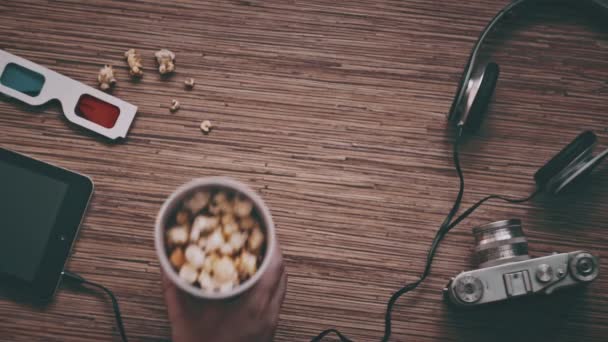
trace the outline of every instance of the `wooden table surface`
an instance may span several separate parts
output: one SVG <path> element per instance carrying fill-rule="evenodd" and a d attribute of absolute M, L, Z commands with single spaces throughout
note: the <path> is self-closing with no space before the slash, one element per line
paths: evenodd
<path fill-rule="evenodd" d="M 323 329 L 335 326 L 356 341 L 379 341 L 387 299 L 396 289 L 419 276 L 430 242 L 456 195 L 458 182 L 450 155 L 455 132 L 449 129 L 445 117 L 467 56 L 481 29 L 507 0 L 437 1 L 416 0 L 340 1 L 311 0 L 137 1 L 18 0 L 0 2 L 0 47 L 85 83 L 96 86 L 96 73 L 103 64 L 114 64 L 118 82 L 113 94 L 140 107 L 127 140 L 113 144 L 67 123 L 56 104 L 33 111 L 14 101 L 0 100 L 0 145 L 91 176 L 97 188 L 67 268 L 113 289 L 121 302 L 126 329 L 132 341 L 168 340 L 170 332 L 159 284 L 159 266 L 153 247 L 153 222 L 160 205 L 175 187 L 195 177 L 222 175 L 244 181 L 261 194 L 274 215 L 289 274 L 288 290 L 276 336 L 276 341 L 306 341 Z M 506 25 L 494 35 L 486 51 L 503 67 L 495 99 L 482 130 L 461 147 L 467 186 L 465 207 L 490 192 L 523 197 L 533 190 L 533 172 L 582 130 L 592 129 L 600 136 L 600 147 L 608 146 L 608 30 L 576 8 L 543 8 Z M 608 333 L 608 268 L 587 288 L 535 299 L 465 311 L 452 309 L 443 302 L 440 290 L 458 272 L 472 268 L 473 225 L 508 218 L 522 218 L 533 256 L 585 249 L 607 256 L 608 168 L 604 165 L 581 190 L 557 199 L 543 197 L 521 206 L 490 202 L 447 236 L 439 250 L 430 278 L 417 290 L 401 298 L 394 310 L 394 341 L 605 341 Z M 0 341 L 118 341 L 113 315 L 107 297 L 63 288 L 49 307 L 38 308 L 6 299 L 0 299 Z M 167 80 L 159 79 L 152 52 L 167 47 L 177 54 L 177 73 Z M 131 47 L 143 51 L 145 74 L 141 82 L 130 82 L 122 53 Z M 206 118 L 216 126 L 210 135 L 203 135 L 197 126 Z M 184 91 L 183 80 L 191 76 L 198 82 L 193 91 Z M 175 115 L 167 110 L 173 97 L 183 104 Z"/>

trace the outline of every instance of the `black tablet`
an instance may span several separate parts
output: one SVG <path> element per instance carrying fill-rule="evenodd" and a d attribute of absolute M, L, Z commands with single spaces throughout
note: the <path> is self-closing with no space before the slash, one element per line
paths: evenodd
<path fill-rule="evenodd" d="M 44 300 L 52 298 L 58 286 L 64 266 L 68 257 L 93 191 L 93 183 L 88 177 L 0 148 L 0 286 L 12 292 L 35 299 Z"/>

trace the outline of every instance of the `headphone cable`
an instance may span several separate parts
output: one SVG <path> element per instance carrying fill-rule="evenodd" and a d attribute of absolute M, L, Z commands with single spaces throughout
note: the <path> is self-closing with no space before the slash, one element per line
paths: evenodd
<path fill-rule="evenodd" d="M 479 207 L 486 202 L 493 199 L 498 199 L 510 203 L 518 204 L 526 202 L 532 199 L 541 192 L 538 188 L 528 196 L 523 198 L 510 198 L 505 196 L 493 194 L 485 197 L 479 200 L 461 214 L 453 221 L 452 220 L 460 207 L 464 193 L 464 177 L 460 163 L 459 152 L 459 148 L 463 134 L 463 127 L 458 125 L 458 129 L 454 144 L 453 155 L 454 164 L 459 178 L 459 190 L 455 201 L 450 211 L 439 228 L 433 240 L 430 248 L 427 254 L 427 258 L 424 269 L 418 280 L 403 286 L 399 290 L 392 294 L 387 304 L 385 316 L 384 334 L 381 340 L 383 342 L 387 342 L 391 336 L 392 318 L 392 310 L 396 302 L 402 295 L 415 289 L 423 282 L 430 273 L 432 262 L 439 244 L 448 232 L 459 224 L 463 220 L 473 213 Z M 335 333 L 339 338 L 341 342 L 353 342 L 334 327 L 323 331 L 312 339 L 311 342 L 318 342 L 331 333 Z"/>
<path fill-rule="evenodd" d="M 118 301 L 113 292 L 104 286 L 100 284 L 87 280 L 81 276 L 75 273 L 66 270 L 62 272 L 62 276 L 73 283 L 80 285 L 88 285 L 100 289 L 104 292 L 110 297 L 115 316 L 116 322 L 117 327 L 123 342 L 128 342 L 122 318 Z"/>

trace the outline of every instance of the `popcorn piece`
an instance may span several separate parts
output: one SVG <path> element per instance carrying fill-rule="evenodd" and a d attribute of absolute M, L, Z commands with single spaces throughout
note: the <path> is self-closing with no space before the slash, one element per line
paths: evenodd
<path fill-rule="evenodd" d="M 247 235 L 243 233 L 237 232 L 230 236 L 228 243 L 233 249 L 237 251 L 243 248 L 247 240 Z"/>
<path fill-rule="evenodd" d="M 202 289 L 210 291 L 213 291 L 215 288 L 215 284 L 212 278 L 208 272 L 204 271 L 202 272 L 201 272 L 198 278 L 199 285 L 200 285 Z"/>
<path fill-rule="evenodd" d="M 217 254 L 213 253 L 214 254 L 209 254 L 206 258 L 203 267 L 203 272 L 207 272 L 208 273 L 212 272 L 213 269 L 215 264 L 219 259 L 219 257 Z"/>
<path fill-rule="evenodd" d="M 172 99 L 171 104 L 171 106 L 169 108 L 172 113 L 175 113 L 178 109 L 179 111 L 180 106 L 180 102 L 175 99 Z"/>
<path fill-rule="evenodd" d="M 185 226 L 178 226 L 171 228 L 167 233 L 167 243 L 169 246 L 182 245 L 186 244 L 188 240 L 188 228 Z"/>
<path fill-rule="evenodd" d="M 223 225 L 223 233 L 226 238 L 230 238 L 233 234 L 239 231 L 239 228 L 236 222 L 233 221 Z"/>
<path fill-rule="evenodd" d="M 212 201 L 209 205 L 209 213 L 211 213 L 213 215 L 220 215 L 221 213 L 221 209 L 222 209 L 221 205 Z"/>
<path fill-rule="evenodd" d="M 209 133 L 210 131 L 213 127 L 210 121 L 209 120 L 205 120 L 201 122 L 200 129 L 205 133 Z"/>
<path fill-rule="evenodd" d="M 224 243 L 220 248 L 220 253 L 223 255 L 229 255 L 227 256 L 234 254 L 235 250 L 230 243 Z"/>
<path fill-rule="evenodd" d="M 154 53 L 157 60 L 159 66 L 158 70 L 161 75 L 171 73 L 175 70 L 175 66 L 174 62 L 175 58 L 175 54 L 167 49 L 162 49 Z"/>
<path fill-rule="evenodd" d="M 239 198 L 238 195 L 236 199 L 235 197 L 234 206 L 234 211 L 237 217 L 245 217 L 250 215 L 252 211 L 253 207 L 253 203 L 248 199 L 244 198 Z"/>
<path fill-rule="evenodd" d="M 189 225 L 190 220 L 190 216 L 188 212 L 184 210 L 180 210 L 176 215 L 176 220 L 177 224 L 182 225 Z"/>
<path fill-rule="evenodd" d="M 227 214 L 233 214 L 234 209 L 233 205 L 231 201 L 227 201 L 220 204 L 220 209 L 222 213 Z"/>
<path fill-rule="evenodd" d="M 225 192 L 221 191 L 216 194 L 213 199 L 211 203 L 212 209 L 210 206 L 210 210 L 213 209 L 216 213 L 217 214 L 221 213 L 226 214 L 232 214 L 233 211 L 233 207 L 232 202 L 228 197 Z"/>
<path fill-rule="evenodd" d="M 212 230 L 219 226 L 219 217 L 215 216 L 211 217 L 211 216 L 198 215 L 194 220 L 192 225 L 192 229 L 198 229 L 202 232 L 207 232 Z"/>
<path fill-rule="evenodd" d="M 209 236 L 207 242 L 206 249 L 205 249 L 207 253 L 213 252 L 219 250 L 225 243 L 224 237 L 219 229 L 217 229 Z"/>
<path fill-rule="evenodd" d="M 205 259 L 205 255 L 201 248 L 196 245 L 192 244 L 186 248 L 185 253 L 185 257 L 189 264 L 197 269 L 199 269 L 203 267 Z"/>
<path fill-rule="evenodd" d="M 238 279 L 238 275 L 234 264 L 230 257 L 224 256 L 215 263 L 213 269 L 213 277 L 214 281 L 218 284 L 235 283 Z"/>
<path fill-rule="evenodd" d="M 219 191 L 218 194 L 217 192 L 213 198 L 213 200 L 214 202 L 220 204 L 224 203 L 228 201 L 228 197 L 225 191 Z"/>
<path fill-rule="evenodd" d="M 210 194 L 208 192 L 204 191 L 200 191 L 195 193 L 192 197 L 185 202 L 185 207 L 189 209 L 191 213 L 195 214 L 201 211 L 208 203 L 210 198 Z"/>
<path fill-rule="evenodd" d="M 202 237 L 198 240 L 197 244 L 201 249 L 205 250 L 207 245 L 207 238 L 203 237 Z"/>
<path fill-rule="evenodd" d="M 189 78 L 184 81 L 185 86 L 187 89 L 191 89 L 193 88 L 195 84 L 195 80 L 193 78 Z"/>
<path fill-rule="evenodd" d="M 192 229 L 190 235 L 190 241 L 194 242 L 198 241 L 201 233 L 206 233 L 211 231 L 217 228 L 219 223 L 219 218 L 216 216 L 212 217 L 200 215 L 195 218 L 195 219 L 192 225 Z"/>
<path fill-rule="evenodd" d="M 181 268 L 179 272 L 179 277 L 185 281 L 190 284 L 192 284 L 197 280 L 198 274 L 198 273 L 195 267 L 187 263 L 181 267 Z"/>
<path fill-rule="evenodd" d="M 256 252 L 260 249 L 264 241 L 264 235 L 259 227 L 256 227 L 252 232 L 248 240 L 248 247 L 251 251 Z"/>
<path fill-rule="evenodd" d="M 222 215 L 221 220 L 220 219 L 221 224 L 225 226 L 225 225 L 236 222 L 234 217 L 231 212 L 226 214 Z"/>
<path fill-rule="evenodd" d="M 235 284 L 234 282 L 229 282 L 222 284 L 219 288 L 219 292 L 221 292 L 223 293 L 231 291 L 234 288 Z"/>
<path fill-rule="evenodd" d="M 239 274 L 243 277 L 250 277 L 254 275 L 257 270 L 257 257 L 253 254 L 246 251 L 243 251 L 237 260 L 237 266 Z"/>
<path fill-rule="evenodd" d="M 124 53 L 126 54 L 124 54 L 130 69 L 129 72 L 131 76 L 136 77 L 140 77 L 143 75 L 142 64 L 141 62 L 142 60 L 141 56 L 137 50 L 133 49 L 129 49 L 129 50 Z"/>
<path fill-rule="evenodd" d="M 111 65 L 105 65 L 104 67 L 100 69 L 98 76 L 98 81 L 100 89 L 105 90 L 107 90 L 114 86 L 116 82 L 113 69 Z"/>
<path fill-rule="evenodd" d="M 250 216 L 246 216 L 246 217 L 240 219 L 240 225 L 241 229 L 246 230 L 250 230 L 257 226 L 257 224 L 255 220 Z"/>
<path fill-rule="evenodd" d="M 198 242 L 201 234 L 201 229 L 199 228 L 195 228 L 193 227 L 190 231 L 190 237 L 189 241 L 192 243 Z"/>
<path fill-rule="evenodd" d="M 185 258 L 184 253 L 182 249 L 178 247 L 171 253 L 170 258 L 169 258 L 172 265 L 177 269 L 181 268 L 181 266 L 186 262 Z"/>

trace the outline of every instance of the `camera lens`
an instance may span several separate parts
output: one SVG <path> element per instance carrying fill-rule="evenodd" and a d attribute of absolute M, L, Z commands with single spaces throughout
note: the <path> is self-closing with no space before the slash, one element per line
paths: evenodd
<path fill-rule="evenodd" d="M 506 220 L 494 222 L 481 226 L 473 228 L 473 233 L 476 240 L 475 254 L 479 268 L 494 266 L 510 262 L 520 261 L 530 259 L 528 252 L 528 243 L 522 229 L 521 221 L 517 219 Z"/>

